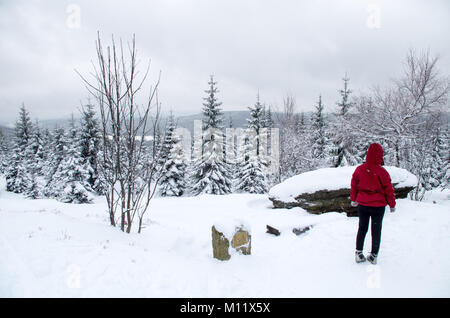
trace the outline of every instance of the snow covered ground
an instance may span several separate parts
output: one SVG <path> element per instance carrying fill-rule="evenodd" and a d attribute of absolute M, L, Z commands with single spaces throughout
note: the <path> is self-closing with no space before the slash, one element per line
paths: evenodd
<path fill-rule="evenodd" d="M 273 210 L 266 195 L 237 194 L 222 196 L 205 195 L 197 197 L 173 198 L 156 198 L 151 205 L 148 215 L 147 226 L 142 234 L 125 234 L 109 226 L 104 199 L 97 197 L 94 204 L 66 204 L 47 199 L 31 200 L 4 191 L 4 180 L 0 180 L 0 297 L 7 297 L 241 297 L 450 297 L 450 202 L 449 193 L 431 193 L 425 202 L 416 202 L 405 199 L 399 200 L 397 212 L 393 214 L 387 213 L 384 222 L 380 255 L 378 265 L 354 264 L 354 245 L 358 219 L 335 213 L 312 215 L 299 208 L 288 210 Z M 252 256 L 235 255 L 228 261 L 222 262 L 212 258 L 211 227 L 217 220 L 231 219 L 243 219 L 252 229 Z M 298 237 L 291 232 L 292 228 L 312 224 L 314 228 Z M 277 237 L 265 233 L 267 223 L 281 230 L 281 236 Z M 370 236 L 367 237 L 365 251 L 370 247 Z"/>

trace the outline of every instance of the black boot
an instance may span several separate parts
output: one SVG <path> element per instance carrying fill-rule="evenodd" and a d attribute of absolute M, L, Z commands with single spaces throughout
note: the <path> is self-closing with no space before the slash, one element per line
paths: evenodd
<path fill-rule="evenodd" d="M 375 253 L 371 253 L 367 256 L 367 260 L 371 263 L 375 265 L 377 264 L 377 255 Z"/>
<path fill-rule="evenodd" d="M 362 252 L 363 251 L 360 251 L 356 250 L 355 255 L 355 259 L 356 263 L 361 263 L 366 261 L 366 259 Z"/>

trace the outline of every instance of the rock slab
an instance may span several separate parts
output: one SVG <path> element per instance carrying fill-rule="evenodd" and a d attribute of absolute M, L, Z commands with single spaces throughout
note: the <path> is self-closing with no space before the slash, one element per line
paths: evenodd
<path fill-rule="evenodd" d="M 348 216 L 353 216 L 357 215 L 357 208 L 351 207 L 350 194 L 350 187 L 351 175 L 356 167 L 344 167 L 340 168 L 327 168 L 309 172 L 290 178 L 271 189 L 269 193 L 269 199 L 272 201 L 274 208 L 287 208 L 300 207 L 313 214 L 320 214 L 328 212 L 346 212 Z M 417 181 L 416 177 L 404 169 L 393 167 L 386 167 L 391 176 L 395 194 L 397 199 L 406 198 L 409 192 L 413 190 Z"/>

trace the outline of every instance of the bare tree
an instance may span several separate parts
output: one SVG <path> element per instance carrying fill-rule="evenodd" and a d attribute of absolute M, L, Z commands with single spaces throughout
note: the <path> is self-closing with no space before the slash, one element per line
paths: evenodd
<path fill-rule="evenodd" d="M 141 104 L 138 101 L 149 73 L 150 63 L 142 77 L 139 73 L 134 34 L 132 41 L 128 46 L 128 54 L 124 54 L 122 42 L 117 47 L 113 36 L 112 44 L 104 49 L 99 34 L 96 43 L 97 60 L 93 65 L 92 80 L 88 80 L 78 72 L 87 89 L 96 99 L 100 110 L 103 141 L 99 169 L 106 188 L 106 197 L 111 225 L 116 226 L 120 225 L 121 230 L 130 233 L 134 221 L 138 219 L 138 233 L 143 229 L 143 218 L 155 193 L 155 189 L 161 176 L 159 161 L 160 153 L 156 138 L 148 138 L 149 133 L 155 137 L 160 119 L 160 106 L 157 93 L 159 84 L 159 77 L 155 84 L 150 86 L 148 95 Z"/>
<path fill-rule="evenodd" d="M 438 57 L 430 57 L 429 52 L 418 54 L 412 49 L 407 55 L 403 76 L 399 79 L 394 81 L 392 86 L 386 89 L 374 88 L 372 96 L 359 98 L 356 104 L 360 119 L 358 129 L 369 134 L 374 134 L 391 146 L 394 150 L 394 165 L 400 166 L 404 156 L 403 152 L 408 149 L 409 140 L 414 139 L 416 128 L 424 124 L 425 117 L 438 110 L 446 105 L 448 92 L 450 88 L 449 79 L 440 75 L 437 67 Z"/>

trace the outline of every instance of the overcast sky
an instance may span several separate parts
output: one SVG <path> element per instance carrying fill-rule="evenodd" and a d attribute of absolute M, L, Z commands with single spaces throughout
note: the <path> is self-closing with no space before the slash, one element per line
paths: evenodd
<path fill-rule="evenodd" d="M 322 93 L 326 111 L 334 110 L 345 71 L 349 75 L 351 88 L 357 93 L 377 84 L 382 85 L 400 73 L 404 58 L 409 48 L 420 50 L 429 49 L 431 53 L 440 55 L 440 69 L 445 74 L 450 74 L 450 4 L 449 0 L 435 1 L 393 1 L 333 0 L 325 1 L 273 0 L 223 0 L 73 1 L 0 0 L 0 124 L 13 123 L 23 101 L 33 117 L 41 120 L 65 117 L 77 112 L 80 102 L 86 101 L 88 94 L 74 68 L 87 75 L 95 56 L 95 41 L 98 29 L 106 44 L 112 34 L 127 42 L 135 32 L 139 57 L 143 67 L 148 59 L 152 60 L 153 80 L 161 70 L 160 99 L 165 110 L 171 109 L 178 113 L 191 113 L 200 111 L 209 75 L 214 74 L 219 86 L 219 98 L 223 103 L 223 110 L 243 110 L 254 103 L 258 89 L 262 100 L 268 105 L 281 107 L 284 95 L 290 94 L 296 97 L 299 111 L 310 111 Z"/>

